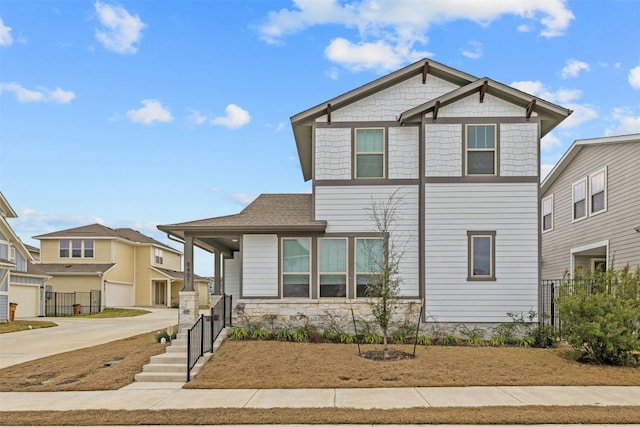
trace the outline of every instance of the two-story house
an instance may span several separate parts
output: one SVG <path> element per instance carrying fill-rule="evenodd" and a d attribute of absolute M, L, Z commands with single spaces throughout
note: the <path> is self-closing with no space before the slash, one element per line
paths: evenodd
<path fill-rule="evenodd" d="M 181 252 L 135 230 L 128 228 L 118 228 L 114 229 L 98 224 L 93 224 L 37 236 L 33 238 L 40 240 L 40 268 L 52 277 L 47 283 L 51 292 L 88 292 L 94 290 L 101 291 L 101 307 L 160 306 L 170 307 L 178 304 L 178 292 L 182 289 L 184 276 L 181 268 L 182 256 Z M 201 292 L 202 305 L 208 303 L 207 280 L 195 277 Z"/>
<path fill-rule="evenodd" d="M 541 184 L 542 270 L 542 279 L 553 280 L 562 279 L 566 273 L 572 274 L 578 267 L 585 271 L 599 268 L 605 270 L 612 265 L 618 268 L 628 265 L 633 269 L 640 266 L 640 166 L 640 134 L 634 134 L 579 140 L 575 141 Z"/>
<path fill-rule="evenodd" d="M 191 245 L 201 246 L 223 258 L 225 292 L 231 294 L 248 315 L 279 314 L 294 316 L 299 313 L 320 318 L 328 312 L 344 313 L 350 308 L 367 306 L 366 284 L 376 272 L 366 254 L 377 253 L 374 258 L 382 258 L 387 247 L 399 248 L 398 274 L 400 293 L 405 303 L 424 303 L 427 319 L 443 322 L 490 323 L 508 321 L 507 312 L 524 312 L 538 308 L 540 235 L 539 216 L 540 139 L 572 112 L 488 78 L 478 78 L 431 60 L 422 60 L 293 116 L 291 122 L 304 180 L 312 180 L 312 194 L 264 194 L 236 215 L 158 226 L 164 231 L 185 241 L 185 265 L 193 262 Z M 393 227 L 382 242 L 370 215 L 372 206 L 391 200 L 395 202 Z"/>
<path fill-rule="evenodd" d="M 6 218 L 17 218 L 17 214 L 9 204 L 1 191 L 0 193 L 0 322 L 9 320 L 11 307 L 15 310 L 13 314 L 16 318 L 25 317 L 34 317 L 44 315 L 44 298 L 45 282 L 49 277 L 42 273 L 37 265 L 33 264 L 33 259 L 27 247 L 15 233 Z"/>

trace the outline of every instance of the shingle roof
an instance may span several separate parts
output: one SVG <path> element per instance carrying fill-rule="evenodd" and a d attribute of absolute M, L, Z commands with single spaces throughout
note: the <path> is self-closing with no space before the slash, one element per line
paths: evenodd
<path fill-rule="evenodd" d="M 175 249 L 150 237 L 130 228 L 121 228 L 113 229 L 97 223 L 84 226 L 63 230 L 41 235 L 33 237 L 36 239 L 69 238 L 81 238 L 85 239 L 94 238 L 118 238 L 128 240 L 132 242 L 158 245 L 176 252 L 180 252 Z"/>
<path fill-rule="evenodd" d="M 175 224 L 158 226 L 162 231 L 179 230 L 204 229 L 250 231 L 255 230 L 324 230 L 326 226 L 326 221 L 313 220 L 312 211 L 312 194 L 262 194 L 238 214 L 211 218 Z"/>
<path fill-rule="evenodd" d="M 184 277 L 184 272 L 182 271 L 178 271 L 164 268 L 156 267 L 154 266 L 153 268 L 163 273 L 172 278 L 177 279 L 183 279 Z M 204 281 L 208 281 L 207 277 L 203 277 L 195 274 L 193 276 L 194 280 Z"/>
<path fill-rule="evenodd" d="M 91 274 L 104 273 L 114 266 L 116 264 L 110 263 L 112 264 L 39 264 L 43 272 L 50 275 L 62 273 L 71 274 Z"/>

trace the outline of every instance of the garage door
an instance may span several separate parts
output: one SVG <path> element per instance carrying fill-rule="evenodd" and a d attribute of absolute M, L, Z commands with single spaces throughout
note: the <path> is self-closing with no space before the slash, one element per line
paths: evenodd
<path fill-rule="evenodd" d="M 38 317 L 38 306 L 39 286 L 28 286 L 13 284 L 11 284 L 9 291 L 9 301 L 17 304 L 15 316 L 16 318 L 27 317 Z"/>
<path fill-rule="evenodd" d="M 129 307 L 134 306 L 134 285 L 106 283 L 105 286 L 105 303 L 106 307 Z"/>

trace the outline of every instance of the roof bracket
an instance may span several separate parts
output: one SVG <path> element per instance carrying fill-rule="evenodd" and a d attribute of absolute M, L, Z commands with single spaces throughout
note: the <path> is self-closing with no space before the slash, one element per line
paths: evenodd
<path fill-rule="evenodd" d="M 536 99 L 532 99 L 529 103 L 526 108 L 526 120 L 529 121 L 532 114 L 534 108 L 536 103 Z"/>
<path fill-rule="evenodd" d="M 329 103 L 328 102 L 326 110 L 327 112 L 327 124 L 331 124 L 331 104 Z"/>
<path fill-rule="evenodd" d="M 433 111 L 433 121 L 436 121 L 437 119 L 438 114 L 440 106 L 440 102 L 438 99 L 435 103 Z"/>
<path fill-rule="evenodd" d="M 488 82 L 489 81 L 485 80 L 480 88 L 480 92 L 479 101 L 481 103 L 483 103 L 485 94 L 486 94 L 488 87 Z"/>
<path fill-rule="evenodd" d="M 426 81 L 429 68 L 429 64 L 428 61 L 425 61 L 422 72 L 422 84 L 426 84 Z"/>

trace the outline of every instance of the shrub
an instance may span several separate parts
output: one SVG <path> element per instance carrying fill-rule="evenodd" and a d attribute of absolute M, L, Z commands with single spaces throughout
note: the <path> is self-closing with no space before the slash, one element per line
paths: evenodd
<path fill-rule="evenodd" d="M 534 342 L 533 346 L 540 348 L 547 348 L 556 347 L 558 342 L 558 337 L 556 332 L 553 326 L 549 325 L 539 325 L 533 329 L 531 336 L 534 338 Z"/>
<path fill-rule="evenodd" d="M 425 335 L 419 335 L 417 339 L 417 344 L 422 345 L 431 345 L 432 343 L 432 341 L 430 337 Z"/>
<path fill-rule="evenodd" d="M 309 332 L 307 328 L 305 327 L 298 327 L 291 333 L 291 337 L 293 341 L 300 342 L 306 341 L 309 337 Z"/>
<path fill-rule="evenodd" d="M 158 331 L 155 337 L 156 342 L 161 343 L 163 337 L 168 343 L 176 338 L 176 333 L 170 333 L 166 331 Z"/>
<path fill-rule="evenodd" d="M 271 333 L 269 330 L 262 328 L 258 328 L 253 331 L 252 335 L 252 339 L 263 340 L 267 339 L 271 337 Z"/>
<path fill-rule="evenodd" d="M 374 332 L 373 332 L 366 334 L 363 338 L 363 342 L 369 344 L 379 344 L 383 342 L 383 337 L 378 334 Z"/>
<path fill-rule="evenodd" d="M 584 274 L 578 269 L 575 274 L 572 288 L 566 283 L 557 302 L 564 337 L 579 353 L 580 359 L 605 364 L 624 365 L 638 361 L 638 352 L 640 348 L 640 266 L 635 272 L 631 272 L 628 266 L 621 270 L 611 269 L 603 273 L 599 271 Z"/>
<path fill-rule="evenodd" d="M 461 335 L 465 338 L 468 345 L 477 345 L 482 343 L 483 341 L 485 331 L 477 325 L 475 325 L 471 328 L 464 324 L 461 324 L 458 329 Z"/>
<path fill-rule="evenodd" d="M 245 328 L 239 327 L 234 327 L 230 335 L 231 340 L 232 339 L 237 339 L 235 340 L 245 339 L 249 336 L 248 332 Z"/>
<path fill-rule="evenodd" d="M 449 334 L 440 338 L 439 343 L 443 345 L 455 345 L 458 343 L 458 339 L 455 335 Z"/>
<path fill-rule="evenodd" d="M 334 341 L 335 338 L 333 333 L 330 330 L 324 329 L 321 334 L 321 338 L 326 341 Z"/>
<path fill-rule="evenodd" d="M 349 344 L 354 342 L 355 340 L 355 335 L 345 332 L 339 334 L 340 342 L 343 343 L 347 343 Z"/>
<path fill-rule="evenodd" d="M 287 329 L 283 328 L 276 331 L 276 339 L 280 341 L 288 341 L 292 340 L 292 335 L 290 331 Z"/>

